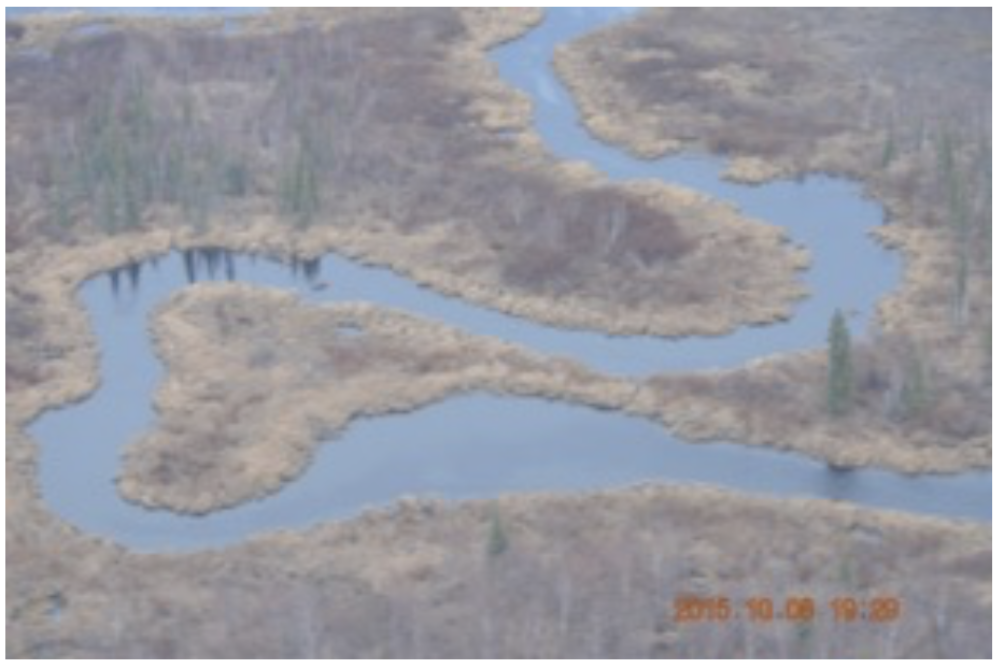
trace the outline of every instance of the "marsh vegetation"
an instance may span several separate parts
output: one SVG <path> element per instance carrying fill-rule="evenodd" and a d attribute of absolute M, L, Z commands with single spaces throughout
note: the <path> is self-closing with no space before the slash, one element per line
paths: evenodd
<path fill-rule="evenodd" d="M 799 372 L 811 377 L 803 387 L 833 378 L 835 395 L 813 393 L 807 409 L 783 410 L 778 403 L 800 405 L 801 392 L 781 390 L 771 379 L 753 383 L 760 390 L 732 393 L 769 406 L 753 411 L 763 423 L 776 412 L 782 425 L 805 419 L 810 430 L 847 428 L 853 438 L 894 430 L 906 440 L 983 451 L 990 462 L 991 166 L 990 16 L 979 10 L 816 9 L 734 10 L 663 9 L 650 11 L 564 46 L 556 56 L 556 65 L 577 98 L 589 130 L 644 156 L 693 149 L 730 157 L 730 178 L 752 182 L 817 173 L 841 174 L 861 180 L 868 195 L 884 204 L 889 222 L 879 234 L 882 242 L 903 252 L 907 264 L 901 290 L 882 301 L 875 326 L 858 343 L 848 371 L 841 355 L 820 380 L 802 357 Z M 777 361 L 791 383 L 803 381 L 789 363 Z M 822 424 L 836 414 L 839 425 Z M 833 397 L 825 410 L 815 407 Z"/>
<path fill-rule="evenodd" d="M 104 270 L 123 304 L 142 283 L 144 259 L 180 249 L 188 282 L 232 276 L 231 250 L 290 256 L 307 283 L 316 277 L 317 257 L 328 250 L 387 266 L 442 291 L 548 322 L 620 333 L 715 334 L 784 317 L 802 293 L 795 277 L 807 258 L 773 229 L 699 194 L 659 184 L 615 185 L 583 166 L 559 163 L 540 148 L 525 101 L 501 83 L 486 51 L 525 32 L 541 17 L 534 11 L 379 10 L 275 13 L 237 23 L 108 18 L 92 30 L 82 17 L 32 17 L 7 23 L 7 653 L 19 657 L 693 656 L 846 657 L 982 656 L 991 650 L 991 528 L 808 501 L 759 499 L 705 488 L 655 486 L 573 496 L 531 495 L 455 504 L 409 499 L 345 522 L 259 537 L 218 551 L 137 553 L 81 531 L 54 515 L 40 497 L 38 445 L 24 430 L 42 411 L 85 398 L 99 386 L 98 348 L 75 289 Z M 858 178 L 890 215 L 880 239 L 906 255 L 905 283 L 882 303 L 872 330 L 843 344 L 848 316 L 837 327 L 836 348 L 770 358 L 737 370 L 619 380 L 377 307 L 305 308 L 291 297 L 235 286 L 187 289 L 152 322 L 170 373 L 157 397 L 162 422 L 132 447 L 120 485 L 134 502 L 203 512 L 275 490 L 301 470 L 320 436 L 362 413 L 403 409 L 473 387 L 565 398 L 657 419 L 690 440 L 724 439 L 805 452 L 844 468 L 880 463 L 911 471 L 991 467 L 991 267 L 990 23 L 977 10 L 667 11 L 648 12 L 567 46 L 557 63 L 595 134 L 646 155 L 691 148 L 732 157 L 730 177 L 753 182 L 820 171 Z M 808 623 L 678 625 L 672 601 L 681 594 L 833 598 L 873 593 L 900 597 L 904 617 L 890 626 L 836 624 L 827 613 Z"/>

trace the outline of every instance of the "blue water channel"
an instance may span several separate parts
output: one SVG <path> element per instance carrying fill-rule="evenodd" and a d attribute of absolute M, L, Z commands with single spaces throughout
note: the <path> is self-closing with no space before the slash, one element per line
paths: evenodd
<path fill-rule="evenodd" d="M 862 505 L 979 521 L 991 521 L 991 473 L 912 477 L 879 470 L 836 471 L 803 456 L 729 443 L 687 444 L 657 424 L 637 417 L 540 399 L 480 394 L 460 395 L 408 414 L 360 420 L 320 448 L 312 466 L 300 477 L 269 497 L 200 517 L 147 510 L 124 501 L 113 486 L 123 448 L 157 425 L 151 399 L 164 375 L 147 333 L 152 310 L 195 277 L 181 252 L 174 253 L 86 281 L 78 292 L 100 342 L 100 388 L 83 401 L 45 412 L 29 428 L 41 447 L 41 488 L 44 499 L 57 514 L 82 529 L 139 550 L 185 550 L 222 546 L 268 531 L 296 529 L 328 520 L 347 518 L 407 495 L 431 495 L 452 499 L 491 497 L 510 492 L 595 490 L 644 482 L 701 483 L 766 495 L 838 499 Z M 748 215 L 778 225 L 811 254 L 813 265 L 803 276 L 811 293 L 788 322 L 766 327 L 745 327 L 726 337 L 674 339 L 612 336 L 545 326 L 432 292 L 385 268 L 366 266 L 334 254 L 323 256 L 318 274 L 306 278 L 291 266 L 261 257 L 229 255 L 213 274 L 196 264 L 197 280 L 231 280 L 294 291 L 306 303 L 366 301 L 431 318 L 472 333 L 498 337 L 550 355 L 568 357 L 607 374 L 640 377 L 666 371 L 735 367 L 765 355 L 823 346 L 829 320 L 836 307 L 851 312 L 854 330 L 861 334 L 878 299 L 896 286 L 900 271 L 899 258 L 874 242 L 868 232 L 884 222 L 881 208 L 863 197 L 857 184 L 822 176 L 752 188 L 723 181 L 724 161 L 704 156 L 685 156 L 645 162 L 592 139 L 579 124 L 575 105 L 549 66 L 554 47 L 620 18 L 618 11 L 556 9 L 527 36 L 496 49 L 492 55 L 504 79 L 533 98 L 537 131 L 556 158 L 587 161 L 614 180 L 654 178 L 687 186 L 732 203 Z"/>

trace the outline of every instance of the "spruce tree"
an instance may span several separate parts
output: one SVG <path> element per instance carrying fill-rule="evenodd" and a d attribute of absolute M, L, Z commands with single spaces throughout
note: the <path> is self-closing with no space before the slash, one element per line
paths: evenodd
<path fill-rule="evenodd" d="M 500 516 L 498 510 L 495 510 L 491 517 L 490 531 L 487 552 L 490 557 L 497 557 L 506 551 L 508 547 L 508 539 Z"/>
<path fill-rule="evenodd" d="M 827 390 L 827 410 L 833 416 L 843 416 L 851 409 L 853 398 L 853 375 L 851 341 L 850 335 L 844 315 L 837 310 L 832 319 L 829 335 L 828 383 Z"/>
<path fill-rule="evenodd" d="M 906 420 L 916 417 L 928 406 L 930 399 L 930 394 L 925 366 L 916 349 L 908 358 L 904 372 L 904 381 L 901 391 L 901 419 Z"/>

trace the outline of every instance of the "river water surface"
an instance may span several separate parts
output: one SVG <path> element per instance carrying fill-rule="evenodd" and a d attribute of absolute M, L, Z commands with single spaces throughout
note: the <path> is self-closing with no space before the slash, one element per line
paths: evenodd
<path fill-rule="evenodd" d="M 425 316 L 474 333 L 494 336 L 549 354 L 569 357 L 611 375 L 644 376 L 663 371 L 733 367 L 764 355 L 823 346 L 829 319 L 837 307 L 852 312 L 854 330 L 861 334 L 877 300 L 898 283 L 899 259 L 872 241 L 869 231 L 884 221 L 881 208 L 863 197 L 857 184 L 822 176 L 752 188 L 723 181 L 724 162 L 701 155 L 641 161 L 592 139 L 578 124 L 576 108 L 549 66 L 554 47 L 621 17 L 618 10 L 552 10 L 538 29 L 492 52 L 503 78 L 533 98 L 537 130 L 555 157 L 588 162 L 614 180 L 653 178 L 686 185 L 735 204 L 747 214 L 785 228 L 795 242 L 811 251 L 813 266 L 804 276 L 812 296 L 800 304 L 790 322 L 764 327 L 746 327 L 728 336 L 671 340 L 647 337 L 617 337 L 545 326 L 437 294 L 385 269 L 361 265 L 334 254 L 324 256 L 317 274 L 307 279 L 290 266 L 262 258 L 230 254 L 212 275 L 202 263 L 178 252 L 85 282 L 79 291 L 101 346 L 101 386 L 82 402 L 45 412 L 29 429 L 41 446 L 41 485 L 44 499 L 57 514 L 83 529 L 140 550 L 185 550 L 226 545 L 262 532 L 303 527 L 327 520 L 345 518 L 409 495 L 432 495 L 452 499 L 489 497 L 511 492 L 593 490 L 645 482 L 705 483 L 768 496 L 832 498 L 868 506 L 990 522 L 991 477 L 989 472 L 913 477 L 877 470 L 836 471 L 803 456 L 729 443 L 692 445 L 677 439 L 659 425 L 636 417 L 536 399 L 480 394 L 461 395 L 412 413 L 358 421 L 322 447 L 307 472 L 272 496 L 199 518 L 146 510 L 121 500 L 113 483 L 123 447 L 156 425 L 151 399 L 164 373 L 149 340 L 147 327 L 152 309 L 194 279 L 232 280 L 294 291 L 306 302 L 367 301 Z M 333 285 L 327 289 L 314 288 L 319 281 Z"/>

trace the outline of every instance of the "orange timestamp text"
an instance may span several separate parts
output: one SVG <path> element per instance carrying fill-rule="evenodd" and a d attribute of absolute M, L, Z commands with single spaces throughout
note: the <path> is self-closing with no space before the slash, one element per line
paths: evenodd
<path fill-rule="evenodd" d="M 820 605 L 812 596 L 788 596 L 779 600 L 768 596 L 753 596 L 737 602 L 723 596 L 706 596 L 685 595 L 674 598 L 674 622 L 681 623 L 743 621 L 766 623 L 777 621 L 798 622 L 810 622 L 816 620 L 819 612 L 829 611 L 836 622 L 851 623 L 857 622 L 886 623 L 898 621 L 902 614 L 902 604 L 900 598 L 892 596 L 861 597 L 847 596 L 835 597 Z"/>

